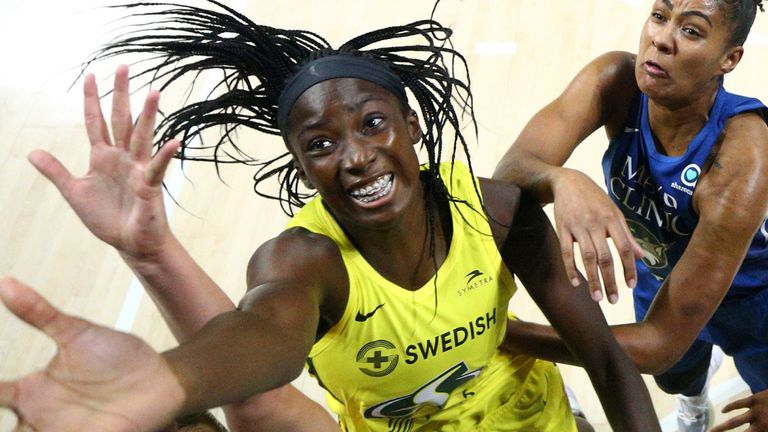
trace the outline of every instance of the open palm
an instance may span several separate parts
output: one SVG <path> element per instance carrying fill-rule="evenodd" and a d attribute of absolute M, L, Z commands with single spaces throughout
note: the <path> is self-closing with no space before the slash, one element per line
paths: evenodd
<path fill-rule="evenodd" d="M 132 431 L 154 431 L 170 423 L 184 400 L 184 391 L 167 363 L 159 354 L 138 338 L 87 322 L 60 312 L 34 291 L 13 279 L 0 280 L 0 298 L 13 313 L 26 322 L 42 331 L 56 342 L 59 351 L 45 369 L 11 382 L 0 382 L 0 405 L 12 409 L 19 417 L 19 431 L 24 427 L 41 432 L 53 431 L 62 432 L 105 431 L 125 432 Z"/>
<path fill-rule="evenodd" d="M 115 75 L 111 121 L 112 131 L 111 137 L 102 113 L 94 75 L 86 76 L 84 86 L 84 112 L 86 128 L 91 147 L 88 173 L 80 177 L 75 177 L 52 155 L 40 149 L 29 154 L 29 161 L 55 185 L 89 230 L 99 238 L 123 252 L 133 256 L 151 254 L 158 249 L 170 234 L 163 206 L 161 183 L 166 169 L 178 146 L 178 142 L 172 141 L 161 147 L 155 156 L 151 155 L 156 115 L 158 110 L 159 92 L 153 91 L 148 95 L 141 114 L 134 127 L 129 104 L 128 67 L 120 66 Z"/>

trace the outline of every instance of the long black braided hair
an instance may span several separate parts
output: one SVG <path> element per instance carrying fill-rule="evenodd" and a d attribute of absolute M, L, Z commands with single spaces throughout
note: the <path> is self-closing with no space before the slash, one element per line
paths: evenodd
<path fill-rule="evenodd" d="M 254 190 L 258 195 L 279 201 L 284 212 L 292 216 L 295 208 L 303 206 L 315 193 L 301 191 L 299 178 L 291 154 L 287 151 L 262 161 L 236 142 L 236 132 L 241 126 L 272 135 L 282 135 L 278 119 L 278 101 L 287 81 L 305 64 L 321 57 L 339 54 L 361 56 L 385 63 L 411 93 L 421 115 L 423 134 L 421 144 L 427 155 L 427 167 L 422 173 L 425 198 L 429 255 L 437 272 L 435 229 L 436 212 L 450 205 L 465 204 L 473 212 L 480 212 L 464 200 L 451 196 L 445 185 L 440 170 L 445 138 L 449 139 L 451 163 L 460 149 L 464 153 L 470 172 L 474 174 L 462 123 L 465 113 L 477 135 L 468 67 L 465 58 L 452 47 L 450 29 L 431 19 L 375 30 L 356 37 L 334 49 L 323 37 L 310 31 L 281 29 L 258 24 L 216 0 L 204 0 L 216 7 L 209 9 L 173 2 L 142 2 L 112 6 L 133 10 L 125 19 L 135 18 L 141 21 L 127 26 L 130 30 L 114 39 L 98 50 L 83 64 L 83 72 L 91 62 L 131 54 L 151 55 L 138 63 L 144 66 L 129 79 L 144 79 L 146 84 L 158 84 L 162 91 L 183 77 L 192 77 L 192 83 L 186 92 L 189 97 L 202 73 L 215 71 L 222 75 L 205 100 L 190 103 L 164 116 L 157 129 L 155 146 L 159 148 L 171 138 L 180 137 L 182 144 L 175 157 L 184 161 L 206 161 L 221 164 L 237 163 L 255 166 Z M 213 145 L 205 145 L 201 133 L 212 127 L 220 127 L 220 137 Z M 268 179 L 277 179 L 280 191 L 276 194 L 265 192 L 260 186 Z M 437 273 L 433 278 L 435 300 L 433 320 L 437 313 Z M 472 183 L 482 206 L 482 199 L 477 183 Z M 438 5 L 437 0 L 432 11 L 432 18 Z"/>
<path fill-rule="evenodd" d="M 183 77 L 193 77 L 187 95 L 191 95 L 202 73 L 215 71 L 222 74 L 206 99 L 190 103 L 164 116 L 157 129 L 155 146 L 159 148 L 171 138 L 180 137 L 182 144 L 176 156 L 183 161 L 206 161 L 221 164 L 237 163 L 255 166 L 254 189 L 257 194 L 279 201 L 284 212 L 290 215 L 316 193 L 301 190 L 296 168 L 288 151 L 262 161 L 236 140 L 236 132 L 241 126 L 272 135 L 281 135 L 278 123 L 278 99 L 288 78 L 305 63 L 324 56 L 343 53 L 363 56 L 385 62 L 410 91 L 418 106 L 424 129 L 422 144 L 428 159 L 426 194 L 448 197 L 439 170 L 447 126 L 452 132 L 451 161 L 462 149 L 472 170 L 467 141 L 462 131 L 463 115 L 467 114 L 476 134 L 468 68 L 464 57 L 452 47 L 450 29 L 431 19 L 375 30 L 353 38 L 335 49 L 321 36 L 310 31 L 281 29 L 255 23 L 242 14 L 216 0 L 205 0 L 216 7 L 209 9 L 173 2 L 141 2 L 111 6 L 132 11 L 125 19 L 135 18 L 141 21 L 129 24 L 127 32 L 113 39 L 90 56 L 83 66 L 83 71 L 92 62 L 129 54 L 144 54 L 139 72 L 132 72 L 131 81 L 140 80 L 158 85 L 161 92 Z M 210 145 L 199 139 L 204 131 L 214 127 L 221 128 L 219 139 Z M 274 178 L 279 182 L 279 193 L 266 192 L 261 186 L 264 181 Z"/>

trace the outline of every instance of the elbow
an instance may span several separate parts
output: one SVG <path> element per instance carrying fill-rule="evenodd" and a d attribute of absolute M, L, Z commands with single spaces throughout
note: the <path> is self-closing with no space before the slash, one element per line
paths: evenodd
<path fill-rule="evenodd" d="M 650 374 L 655 376 L 663 374 L 665 372 L 673 366 L 681 356 L 677 357 L 666 355 L 666 353 L 660 353 L 655 355 L 649 355 L 648 358 L 641 363 L 637 365 L 641 373 Z"/>
<path fill-rule="evenodd" d="M 682 341 L 667 329 L 659 329 L 644 322 L 617 329 L 616 336 L 622 348 L 641 373 L 654 375 L 658 375 L 665 372 L 670 368 L 683 356 L 690 344 Z"/>
<path fill-rule="evenodd" d="M 685 350 L 680 348 L 682 344 L 669 340 L 657 340 L 651 343 L 645 343 L 629 355 L 634 361 L 639 371 L 646 374 L 659 375 L 665 372 L 678 362 L 685 352 Z"/>
<path fill-rule="evenodd" d="M 304 369 L 306 359 L 306 355 L 299 356 L 293 355 L 287 355 L 281 358 L 280 366 L 275 370 L 274 379 L 272 383 L 271 389 L 277 388 L 289 384 L 300 376 Z"/>

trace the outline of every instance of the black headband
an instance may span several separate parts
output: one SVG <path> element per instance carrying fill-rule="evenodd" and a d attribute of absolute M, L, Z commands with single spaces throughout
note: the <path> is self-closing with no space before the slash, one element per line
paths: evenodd
<path fill-rule="evenodd" d="M 307 90 L 317 84 L 327 80 L 339 78 L 355 78 L 365 80 L 378 85 L 390 92 L 407 105 L 407 98 L 404 86 L 398 76 L 383 62 L 365 57 L 346 54 L 336 54 L 319 58 L 308 63 L 301 68 L 289 79 L 280 95 L 278 103 L 278 125 L 282 132 L 286 133 L 285 129 L 290 111 L 300 96 Z"/>

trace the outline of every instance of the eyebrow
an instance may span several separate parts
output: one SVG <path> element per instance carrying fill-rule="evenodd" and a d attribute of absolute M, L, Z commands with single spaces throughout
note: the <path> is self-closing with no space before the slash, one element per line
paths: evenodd
<path fill-rule="evenodd" d="M 699 11 L 693 11 L 686 11 L 681 14 L 684 16 L 697 16 L 705 20 L 709 25 L 712 28 L 713 24 L 710 18 L 705 14 Z"/>
<path fill-rule="evenodd" d="M 351 105 L 344 107 L 345 111 L 350 112 L 354 112 L 360 109 L 364 105 L 369 102 L 378 100 L 381 101 L 385 101 L 385 98 L 377 95 L 369 95 L 369 96 Z M 327 119 L 321 118 L 304 124 L 298 134 L 300 136 L 312 130 L 322 128 L 328 123 Z"/>
<path fill-rule="evenodd" d="M 705 14 L 699 11 L 693 10 L 691 11 L 686 11 L 680 14 L 683 16 L 697 16 L 705 20 L 711 28 L 713 25 L 711 19 Z M 675 7 L 671 0 L 662 0 L 662 3 L 671 10 Z"/>

